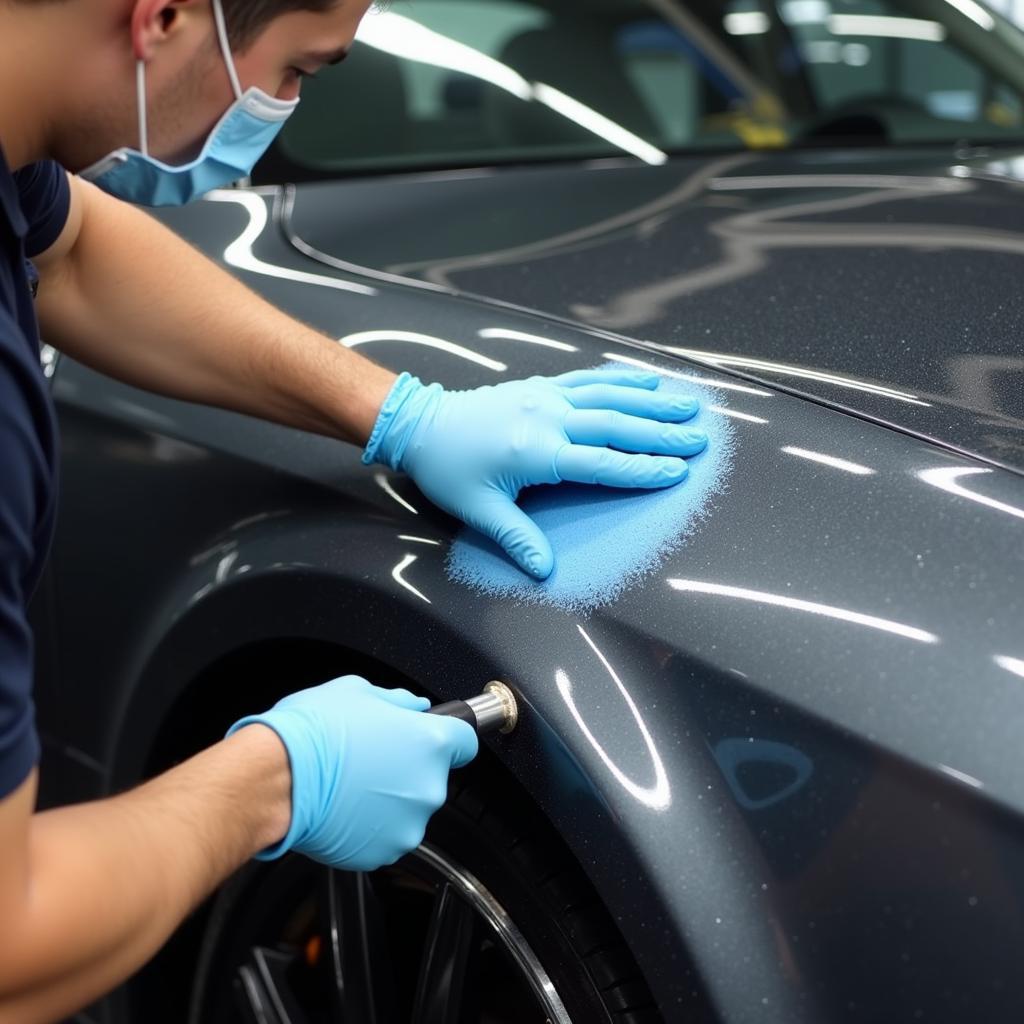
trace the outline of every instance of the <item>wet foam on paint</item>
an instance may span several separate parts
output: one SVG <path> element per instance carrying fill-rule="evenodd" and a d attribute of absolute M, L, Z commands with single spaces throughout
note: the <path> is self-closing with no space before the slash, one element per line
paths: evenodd
<path fill-rule="evenodd" d="M 660 491 L 638 491 L 569 484 L 529 488 L 521 494 L 519 504 L 547 534 L 554 552 L 555 568 L 546 582 L 533 581 L 514 565 L 498 546 L 472 529 L 463 528 L 450 550 L 446 567 L 450 579 L 488 595 L 530 603 L 549 604 L 579 614 L 614 601 L 626 589 L 638 583 L 684 543 L 707 514 L 712 498 L 724 490 L 732 460 L 733 428 L 727 417 L 712 409 L 726 404 L 715 389 L 674 378 L 663 377 L 658 389 L 663 392 L 688 394 L 698 399 L 702 407 L 691 423 L 705 431 L 710 441 L 705 452 L 688 460 L 689 474 L 682 483 Z"/>

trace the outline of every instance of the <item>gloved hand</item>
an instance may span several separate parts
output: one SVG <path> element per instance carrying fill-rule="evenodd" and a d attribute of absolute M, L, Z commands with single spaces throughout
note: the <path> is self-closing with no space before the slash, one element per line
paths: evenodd
<path fill-rule="evenodd" d="M 478 752 L 478 738 L 472 727 L 458 719 L 423 714 L 431 703 L 403 689 L 382 689 L 357 676 L 347 676 L 285 697 L 266 713 L 242 718 L 228 733 L 258 722 L 275 730 L 287 749 L 292 773 L 292 810 L 289 831 L 279 843 L 257 855 L 257 859 L 271 860 L 293 849 L 332 867 L 366 871 L 391 863 L 420 844 L 430 816 L 445 802 L 449 769 L 467 764 Z"/>
<path fill-rule="evenodd" d="M 688 472 L 683 456 L 692 456 L 706 448 L 707 436 L 699 430 L 675 425 L 695 416 L 699 403 L 682 395 L 657 393 L 659 375 L 645 371 L 599 369 L 576 371 L 549 378 L 537 377 L 464 391 L 445 391 L 438 383 L 426 386 L 406 372 L 398 378 L 382 407 L 363 456 L 364 463 L 378 462 L 408 473 L 428 499 L 496 541 L 522 569 L 538 579 L 548 578 L 553 568 L 553 551 L 543 532 L 514 502 L 525 486 L 569 481 L 627 488 L 660 488 L 680 482 Z"/>

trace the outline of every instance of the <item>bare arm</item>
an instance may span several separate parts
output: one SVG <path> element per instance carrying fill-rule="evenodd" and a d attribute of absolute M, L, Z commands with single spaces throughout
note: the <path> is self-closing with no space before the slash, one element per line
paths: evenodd
<path fill-rule="evenodd" d="M 58 349 L 100 371 L 140 387 L 176 397 L 231 409 L 363 445 L 396 376 L 271 306 L 154 219 L 71 175 L 72 204 L 67 226 L 53 247 L 35 261 L 41 276 L 38 309 L 44 337 Z"/>
<path fill-rule="evenodd" d="M 0 1019 L 7 1024 L 30 1024 L 59 1019 L 115 986 L 149 959 L 188 912 L 224 878 L 255 853 L 279 840 L 287 831 L 290 812 L 290 772 L 286 750 L 272 729 L 252 725 L 130 793 L 103 801 L 34 814 L 36 774 L 0 803 Z"/>

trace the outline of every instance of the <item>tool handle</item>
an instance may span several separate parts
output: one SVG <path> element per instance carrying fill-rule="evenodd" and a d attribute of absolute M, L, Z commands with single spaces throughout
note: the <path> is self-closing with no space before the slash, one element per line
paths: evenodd
<path fill-rule="evenodd" d="M 479 735 L 486 735 L 496 731 L 507 734 L 514 730 L 518 722 L 519 713 L 517 700 L 511 688 L 503 682 L 492 680 L 485 688 L 483 693 L 465 700 L 450 701 L 430 708 L 428 713 L 445 715 L 459 718 L 473 727 Z"/>
<path fill-rule="evenodd" d="M 432 706 L 427 712 L 428 714 L 454 717 L 462 720 L 479 732 L 477 716 L 469 704 L 461 700 L 456 700 Z"/>

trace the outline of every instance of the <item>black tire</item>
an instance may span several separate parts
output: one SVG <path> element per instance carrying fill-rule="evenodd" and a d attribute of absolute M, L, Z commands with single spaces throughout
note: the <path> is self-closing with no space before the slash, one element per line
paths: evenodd
<path fill-rule="evenodd" d="M 511 919 L 549 979 L 571 1024 L 661 1024 L 662 1019 L 639 969 L 597 893 L 546 819 L 506 779 L 466 771 L 453 773 L 447 805 L 432 818 L 424 846 L 480 882 Z M 310 919 L 301 894 L 318 885 L 317 873 L 334 877 L 329 885 L 353 885 L 356 878 L 367 880 L 375 920 L 388 921 L 393 892 L 413 892 L 423 874 L 422 853 L 410 855 L 391 868 L 365 876 L 330 872 L 297 856 L 269 865 L 249 864 L 223 887 L 214 902 L 200 951 L 188 1024 L 212 1024 L 261 1019 L 251 1008 L 239 1011 L 240 989 L 258 984 L 254 976 L 268 971 L 267 956 L 298 956 L 287 940 L 304 934 L 302 922 Z M 414 979 L 400 977 L 403 965 L 412 967 L 418 955 L 409 936 L 432 934 L 416 912 L 407 911 L 400 929 L 382 927 L 391 937 L 388 955 L 379 953 L 361 966 L 368 974 L 382 968 L 396 975 L 368 981 L 370 989 L 393 989 L 397 1005 L 378 1019 L 409 1021 L 412 1004 L 421 1005 Z M 484 992 L 466 996 L 455 1018 L 462 1024 L 530 1024 L 552 1019 L 549 1011 L 529 1013 L 520 1002 L 523 983 L 501 994 L 499 1009 L 481 1004 L 503 985 L 492 959 L 482 972 L 467 972 L 466 990 L 479 980 Z M 375 1019 L 372 1010 L 312 1012 L 307 1008 L 264 1018 L 273 1021 L 357 1021 L 366 1024 Z M 289 969 L 306 989 L 321 984 L 306 977 L 313 968 L 304 963 Z M 274 992 L 271 1000 L 289 1003 L 293 996 Z M 251 957 L 258 946 L 263 951 L 257 967 Z M 498 955 L 485 943 L 480 957 Z M 271 905 L 275 899 L 284 905 L 281 914 Z M 288 906 L 300 908 L 287 920 Z M 373 941 L 378 951 L 387 945 Z M 424 1013 L 419 1019 L 439 1019 Z M 269 942 L 277 952 L 267 953 Z"/>

